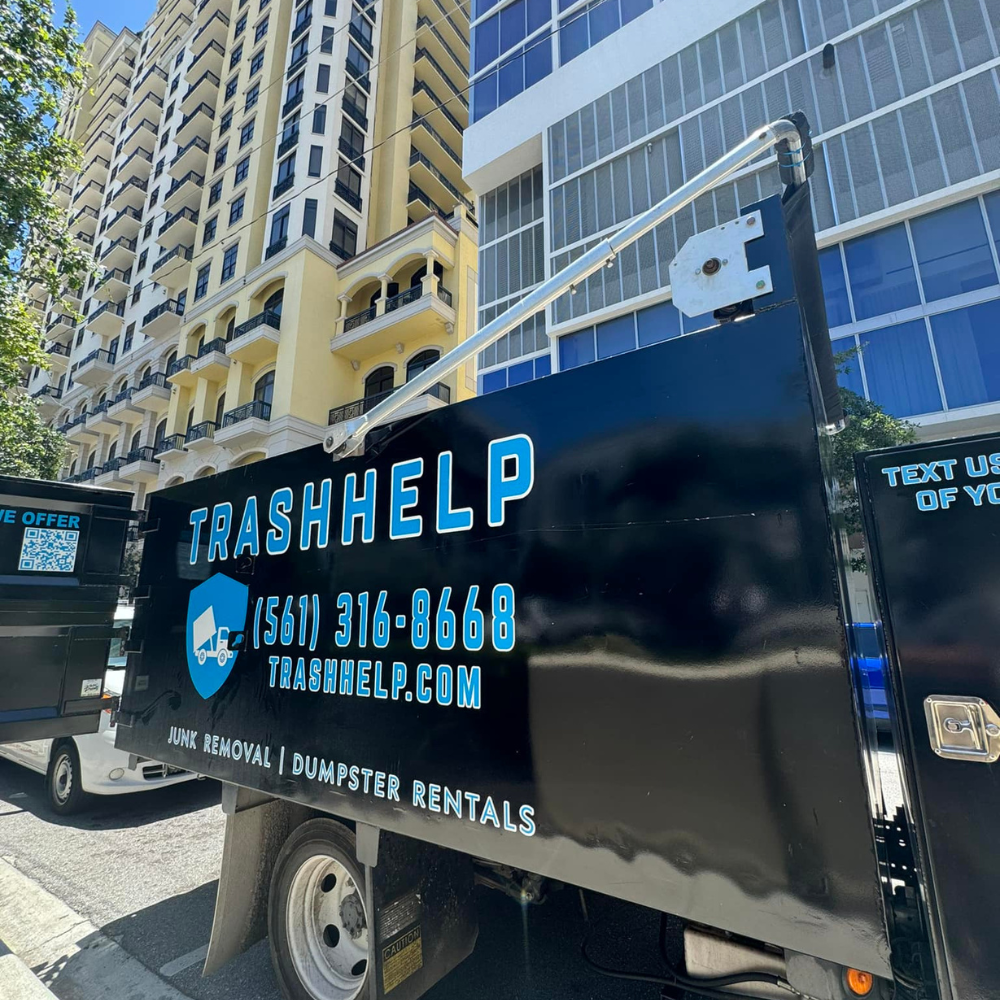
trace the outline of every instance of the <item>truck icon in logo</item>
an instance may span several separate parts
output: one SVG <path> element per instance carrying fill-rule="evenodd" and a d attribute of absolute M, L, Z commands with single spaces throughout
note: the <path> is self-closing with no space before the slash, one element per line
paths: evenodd
<path fill-rule="evenodd" d="M 248 587 L 218 572 L 190 592 L 188 606 L 186 636 L 186 653 L 190 676 L 197 691 L 203 698 L 209 698 L 217 692 L 228 677 L 234 665 L 243 641 L 249 598 Z"/>

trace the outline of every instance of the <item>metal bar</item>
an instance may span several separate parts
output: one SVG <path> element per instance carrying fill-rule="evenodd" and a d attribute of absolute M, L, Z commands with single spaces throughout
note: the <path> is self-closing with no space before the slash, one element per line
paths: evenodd
<path fill-rule="evenodd" d="M 802 152 L 802 138 L 796 125 L 788 119 L 779 119 L 759 129 L 692 179 L 676 189 L 654 206 L 544 282 L 520 301 L 448 353 L 367 413 L 334 426 L 325 438 L 324 447 L 335 459 L 348 456 L 360 447 L 368 430 L 389 418 L 408 402 L 425 392 L 465 362 L 603 267 L 613 262 L 618 253 L 766 150 L 780 143 L 787 143 L 786 162 L 792 166 L 797 184 L 805 183 L 806 175 Z"/>

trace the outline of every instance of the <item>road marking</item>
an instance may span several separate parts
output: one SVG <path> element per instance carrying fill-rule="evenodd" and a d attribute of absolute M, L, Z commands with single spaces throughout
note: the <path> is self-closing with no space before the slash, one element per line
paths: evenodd
<path fill-rule="evenodd" d="M 140 997 L 144 1000 L 187 1000 L 186 996 L 166 983 L 87 920 L 5 860 L 0 860 L 0 897 L 3 901 L 3 925 L 4 943 L 60 1000 L 105 1000 L 109 998 Z"/>
<path fill-rule="evenodd" d="M 159 975 L 170 978 L 200 962 L 204 959 L 207 954 L 208 948 L 207 944 L 200 947 L 167 963 L 159 969 Z"/>

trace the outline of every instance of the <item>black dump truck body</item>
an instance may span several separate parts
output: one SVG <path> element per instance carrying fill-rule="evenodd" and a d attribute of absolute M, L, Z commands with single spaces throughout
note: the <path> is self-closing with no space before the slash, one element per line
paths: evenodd
<path fill-rule="evenodd" d="M 0 662 L 3 666 L 3 689 L 0 693 L 0 743 L 97 732 L 104 678 L 121 575 L 121 567 L 132 494 L 52 482 L 0 476 Z"/>
<path fill-rule="evenodd" d="M 582 886 L 890 979 L 890 950 L 844 626 L 840 554 L 831 509 L 823 382 L 832 371 L 805 189 L 801 204 L 761 203 L 764 237 L 746 245 L 753 260 L 769 262 L 775 287 L 745 319 L 395 424 L 363 456 L 335 462 L 318 446 L 159 492 L 149 499 L 137 616 L 118 732 L 118 746 L 370 827 Z"/>

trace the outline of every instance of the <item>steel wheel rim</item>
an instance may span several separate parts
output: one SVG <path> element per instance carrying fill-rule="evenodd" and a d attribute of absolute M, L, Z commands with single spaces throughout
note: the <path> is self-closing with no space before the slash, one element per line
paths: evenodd
<path fill-rule="evenodd" d="M 368 925 L 363 891 L 345 866 L 330 855 L 318 855 L 303 861 L 292 879 L 286 909 L 287 940 L 293 965 L 303 986 L 315 1000 L 353 1000 L 360 995 L 366 979 L 368 958 Z"/>
<path fill-rule="evenodd" d="M 73 772 L 72 763 L 68 754 L 63 753 L 57 758 L 53 773 L 53 791 L 56 798 L 60 803 L 64 803 L 69 797 L 72 792 L 73 784 Z"/>

